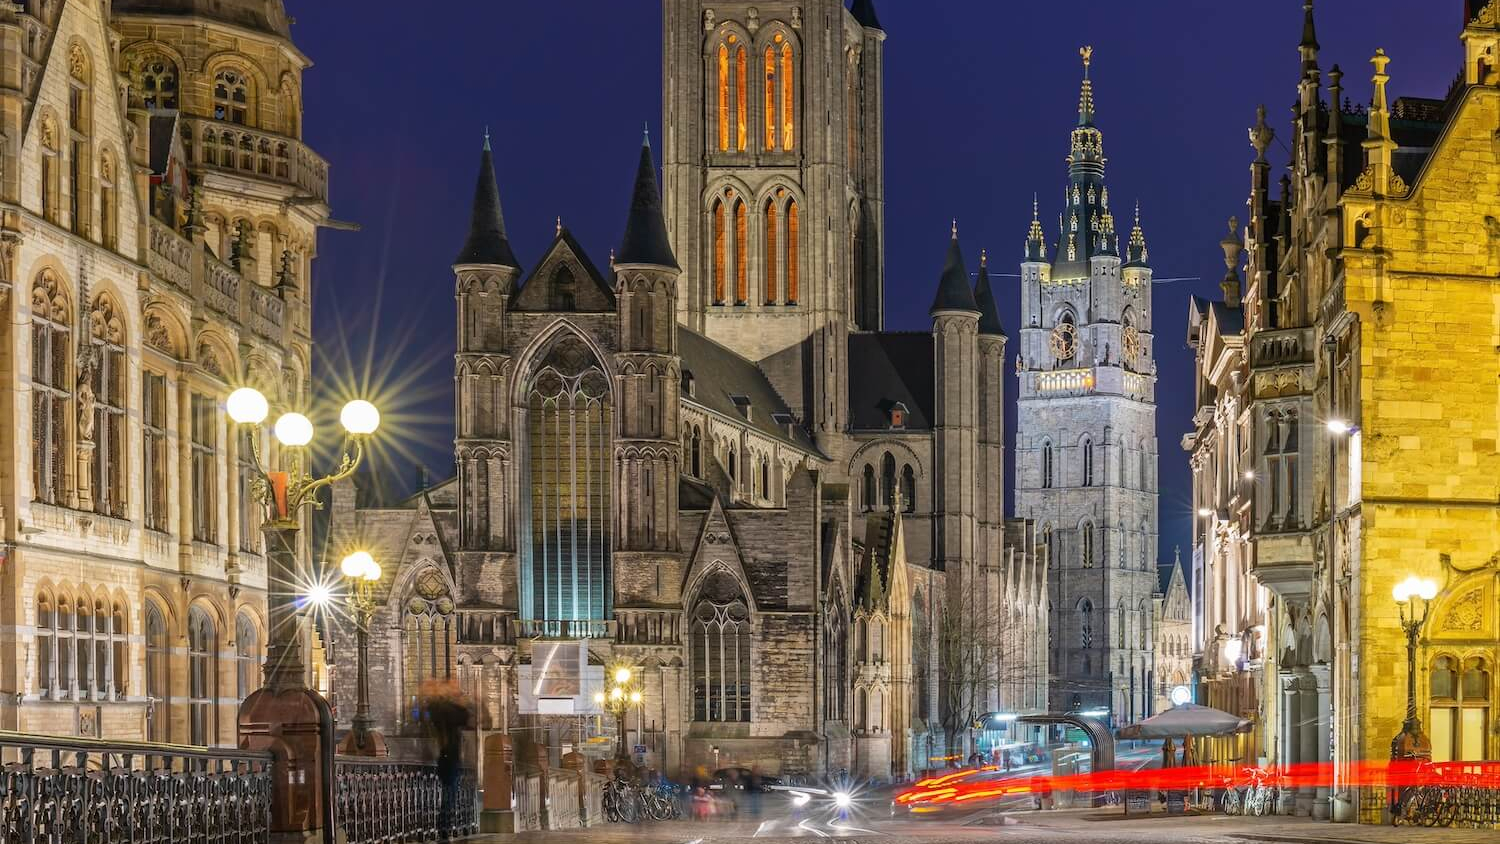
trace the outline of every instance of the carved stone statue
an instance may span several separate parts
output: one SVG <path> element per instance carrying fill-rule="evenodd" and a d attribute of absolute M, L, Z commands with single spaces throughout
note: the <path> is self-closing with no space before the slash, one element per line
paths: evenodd
<path fill-rule="evenodd" d="M 705 9 L 703 15 L 703 25 L 705 31 L 712 31 L 715 26 L 716 12 L 712 9 Z"/>
<path fill-rule="evenodd" d="M 95 420 L 96 396 L 93 383 L 98 364 L 98 353 L 91 343 L 84 343 L 79 353 L 77 389 L 79 415 L 78 420 L 78 436 L 80 441 L 92 443 L 95 431 Z"/>

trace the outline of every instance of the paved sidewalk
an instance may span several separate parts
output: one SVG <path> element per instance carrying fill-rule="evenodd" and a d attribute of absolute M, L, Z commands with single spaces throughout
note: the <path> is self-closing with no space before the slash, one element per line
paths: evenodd
<path fill-rule="evenodd" d="M 1049 813 L 1018 813 L 1010 816 L 1022 825 L 1059 832 L 1097 833 L 1104 829 L 1137 834 L 1155 830 L 1167 841 L 1181 836 L 1214 840 L 1324 844 L 1498 844 L 1500 832 L 1494 829 L 1398 827 L 1331 823 L 1308 818 L 1276 817 L 1247 818 L 1218 815 L 1179 816 L 1155 816 L 1130 819 L 1120 817 L 1117 810 L 1087 810 Z"/>

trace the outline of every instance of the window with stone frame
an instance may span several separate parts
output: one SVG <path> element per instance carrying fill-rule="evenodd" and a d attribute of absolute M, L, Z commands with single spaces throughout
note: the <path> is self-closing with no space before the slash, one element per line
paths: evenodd
<path fill-rule="evenodd" d="M 169 698 L 170 694 L 169 669 L 169 643 L 166 619 L 158 604 L 148 599 L 145 612 L 145 689 L 149 714 L 147 738 L 152 741 L 165 742 L 169 740 L 170 734 Z"/>
<path fill-rule="evenodd" d="M 115 601 L 112 606 L 110 634 L 112 653 L 113 684 L 112 690 L 116 700 L 124 700 L 129 690 L 128 681 L 131 663 L 129 656 L 129 632 L 126 617 L 126 611 L 123 603 Z"/>
<path fill-rule="evenodd" d="M 694 720 L 702 722 L 749 722 L 751 715 L 751 624 L 747 600 L 735 579 L 726 572 L 718 571 L 705 578 L 690 618 L 689 634 Z"/>
<path fill-rule="evenodd" d="M 1094 631 L 1093 604 L 1089 599 L 1085 598 L 1080 600 L 1077 606 L 1079 625 L 1079 646 L 1083 648 L 1093 648 L 1093 635 Z"/>
<path fill-rule="evenodd" d="M 849 621 L 840 608 L 827 613 L 824 629 L 823 653 L 827 669 L 824 674 L 824 695 L 825 719 L 832 721 L 843 721 L 847 719 L 848 673 L 848 655 Z M 833 605 L 841 607 L 841 599 L 836 598 Z"/>
<path fill-rule="evenodd" d="M 1092 568 L 1095 564 L 1095 531 L 1093 523 L 1085 521 L 1079 526 L 1081 554 L 1081 563 L 1084 568 Z"/>
<path fill-rule="evenodd" d="M 224 68 L 215 75 L 213 85 L 214 119 L 241 125 L 248 125 L 252 104 L 250 92 L 250 83 L 246 74 L 236 68 Z"/>
<path fill-rule="evenodd" d="M 189 744 L 203 746 L 217 742 L 217 724 L 216 711 L 218 692 L 217 672 L 218 632 L 211 615 L 199 606 L 190 607 L 188 622 L 188 686 Z"/>
<path fill-rule="evenodd" d="M 1430 694 L 1429 719 L 1433 762 L 1464 761 L 1480 761 L 1493 759 L 1491 746 L 1494 741 L 1489 735 L 1491 704 L 1491 673 L 1489 663 L 1482 657 L 1461 658 L 1445 654 L 1434 658 L 1429 675 Z"/>
<path fill-rule="evenodd" d="M 139 56 L 132 62 L 134 86 L 140 95 L 144 106 L 148 109 L 178 109 L 178 94 L 179 78 L 178 69 L 174 61 L 158 53 L 152 52 Z"/>
<path fill-rule="evenodd" d="M 70 209 L 70 225 L 75 233 L 87 236 L 91 230 L 92 168 L 93 164 L 92 145 L 92 78 L 91 69 L 81 47 L 75 44 L 70 53 L 69 117 L 71 172 Z"/>
<path fill-rule="evenodd" d="M 238 543 L 241 551 L 253 554 L 261 553 L 261 530 L 264 514 L 262 505 L 255 495 L 255 484 L 259 477 L 254 460 L 258 442 L 263 436 L 260 429 L 248 429 L 238 432 L 239 441 L 236 458 L 237 489 Z"/>
<path fill-rule="evenodd" d="M 1094 486 L 1095 477 L 1094 472 L 1094 448 L 1090 438 L 1084 437 L 1080 443 L 1082 469 L 1081 476 L 1081 486 L 1088 487 Z"/>
<path fill-rule="evenodd" d="M 1262 458 L 1266 467 L 1265 471 L 1267 503 L 1266 526 L 1272 528 L 1291 528 L 1300 524 L 1297 511 L 1298 483 L 1298 414 L 1295 406 L 1267 409 L 1264 418 Z"/>
<path fill-rule="evenodd" d="M 56 628 L 57 616 L 52 594 L 43 590 L 36 597 L 36 632 L 35 636 L 36 664 L 35 688 L 42 698 L 50 697 L 56 687 L 54 672 L 56 661 L 55 650 L 57 641 Z"/>
<path fill-rule="evenodd" d="M 142 380 L 143 476 L 144 523 L 147 529 L 163 532 L 169 531 L 169 516 L 167 504 L 168 474 L 169 470 L 167 424 L 167 384 L 165 375 L 144 371 Z"/>
<path fill-rule="evenodd" d="M 413 721 L 419 716 L 418 707 L 423 684 L 433 680 L 447 680 L 453 677 L 457 639 L 455 605 L 447 581 L 435 567 L 428 565 L 414 577 L 411 593 L 404 606 L 402 626 L 402 657 L 404 696 L 407 705 L 405 717 Z"/>
<path fill-rule="evenodd" d="M 94 512 L 118 518 L 126 517 L 128 465 L 128 451 L 126 445 L 127 419 L 127 402 L 125 396 L 128 378 L 124 345 L 124 324 L 111 301 L 101 296 L 90 314 L 90 346 L 87 356 L 91 368 L 89 388 L 92 394 L 93 419 L 80 421 L 86 428 L 80 432 L 80 440 L 89 439 L 92 443 L 92 477 Z"/>
<path fill-rule="evenodd" d="M 58 505 L 67 504 L 67 464 L 71 450 L 68 443 L 72 394 L 71 363 L 70 311 L 60 283 L 50 270 L 45 270 L 37 277 L 32 296 L 32 364 L 31 379 L 33 500 Z"/>
<path fill-rule="evenodd" d="M 100 157 L 100 232 L 102 244 L 108 249 L 115 250 L 119 248 L 119 218 L 118 197 L 119 193 L 117 185 L 118 173 L 113 155 L 107 152 Z"/>
<path fill-rule="evenodd" d="M 896 462 L 892 453 L 888 451 L 883 454 L 881 465 L 880 508 L 888 509 L 893 501 L 896 490 L 897 476 Z"/>
<path fill-rule="evenodd" d="M 216 402 L 208 396 L 193 394 L 191 398 L 191 456 L 193 523 L 193 537 L 197 542 L 218 543 L 217 496 L 218 489 L 217 412 Z"/>
<path fill-rule="evenodd" d="M 261 663 L 260 646 L 257 626 L 247 612 L 241 611 L 236 618 L 235 647 L 235 658 L 237 697 L 242 701 L 260 686 L 260 669 Z"/>
<path fill-rule="evenodd" d="M 51 114 L 45 114 L 41 121 L 41 134 L 40 153 L 41 175 L 40 195 L 42 215 L 49 223 L 59 224 L 61 199 L 61 173 L 62 165 L 59 132 L 57 125 Z"/>
<path fill-rule="evenodd" d="M 1044 441 L 1040 454 L 1041 488 L 1052 488 L 1054 484 L 1054 450 L 1050 441 Z"/>
<path fill-rule="evenodd" d="M 915 476 L 913 467 L 909 464 L 904 464 L 901 476 L 902 506 L 904 513 L 913 513 L 916 509 L 916 497 L 917 493 Z"/>
<path fill-rule="evenodd" d="M 717 148 L 718 152 L 743 152 L 747 149 L 748 129 L 748 56 L 745 45 L 736 33 L 727 33 L 714 50 L 714 79 L 710 90 L 714 91 L 715 103 Z"/>

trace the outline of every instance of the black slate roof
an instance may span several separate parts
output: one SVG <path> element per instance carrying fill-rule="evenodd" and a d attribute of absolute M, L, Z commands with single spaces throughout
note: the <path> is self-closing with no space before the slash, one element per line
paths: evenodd
<path fill-rule="evenodd" d="M 645 264 L 680 269 L 670 244 L 667 232 L 652 152 L 647 138 L 642 145 L 630 207 L 622 243 L 616 259 L 616 264 Z"/>
<path fill-rule="evenodd" d="M 1006 336 L 999 316 L 997 302 L 994 295 L 986 263 L 982 261 L 974 293 L 974 299 L 980 313 L 979 332 L 984 335 Z"/>
<path fill-rule="evenodd" d="M 735 419 L 744 419 L 744 413 L 733 397 L 747 398 L 750 410 L 749 426 L 763 433 L 792 444 L 810 452 L 819 453 L 802 424 L 787 425 L 776 421 L 775 415 L 781 414 L 782 419 L 792 418 L 790 409 L 759 367 L 727 348 L 679 324 L 677 328 L 678 347 L 685 373 L 691 373 L 694 390 L 691 400 L 711 410 Z"/>
<path fill-rule="evenodd" d="M 285 38 L 290 38 L 289 23 L 282 0 L 195 0 L 112 0 L 112 9 L 115 14 L 141 14 L 198 16 Z"/>
<path fill-rule="evenodd" d="M 855 429 L 888 429 L 890 425 L 890 410 L 899 402 L 907 408 L 906 429 L 911 430 L 930 430 L 935 419 L 934 349 L 932 334 L 925 332 L 856 332 L 849 335 L 849 410 L 851 427 Z"/>
<path fill-rule="evenodd" d="M 879 30 L 883 30 L 875 10 L 873 0 L 853 0 L 850 12 L 858 23 L 867 28 Z"/>
<path fill-rule="evenodd" d="M 477 181 L 469 231 L 464 247 L 455 259 L 454 264 L 483 264 L 505 266 L 519 269 L 519 264 L 506 235 L 490 143 L 487 136 L 482 151 L 480 168 Z"/>
<path fill-rule="evenodd" d="M 953 310 L 980 313 L 969 283 L 968 275 L 955 229 L 947 254 L 934 301 L 930 309 L 930 313 Z"/>

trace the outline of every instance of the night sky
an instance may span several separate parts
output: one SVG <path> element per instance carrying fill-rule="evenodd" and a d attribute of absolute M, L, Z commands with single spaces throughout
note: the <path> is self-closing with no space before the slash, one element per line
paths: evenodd
<path fill-rule="evenodd" d="M 386 445 L 375 464 L 381 486 L 410 488 L 420 459 L 436 480 L 452 474 L 453 257 L 463 241 L 483 131 L 491 130 L 509 236 L 524 266 L 535 266 L 560 216 L 601 267 L 622 233 L 643 121 L 661 137 L 660 9 L 655 0 L 456 2 L 286 0 L 297 44 L 315 63 L 305 77 L 306 140 L 330 162 L 335 218 L 360 224 L 362 232 L 325 231 L 314 277 L 317 378 L 372 383 L 386 416 Z M 1020 3 L 989 0 L 876 0 L 886 40 L 887 329 L 923 329 L 954 217 L 972 268 L 987 247 L 994 272 L 1016 272 L 1035 191 L 1051 239 L 1061 198 L 1069 131 L 1076 116 L 1080 45 L 1093 44 L 1097 116 L 1109 162 L 1107 178 L 1123 237 L 1130 206 L 1139 199 L 1155 277 L 1202 279 L 1157 283 L 1154 296 L 1161 463 L 1161 562 L 1190 543 L 1190 477 L 1180 438 L 1191 428 L 1193 360 L 1184 340 L 1189 294 L 1218 296 L 1226 219 L 1244 218 L 1251 154 L 1246 132 L 1258 103 L 1268 104 L 1277 164 L 1285 163 L 1302 16 L 1300 0 Z M 1461 0 L 1318 0 L 1320 66 L 1342 65 L 1350 97 L 1369 100 L 1370 55 L 1380 46 L 1391 56 L 1392 95 L 1443 96 L 1460 65 Z M 998 289 L 1004 325 L 1014 334 L 1019 306 L 1018 281 L 1002 277 Z"/>

